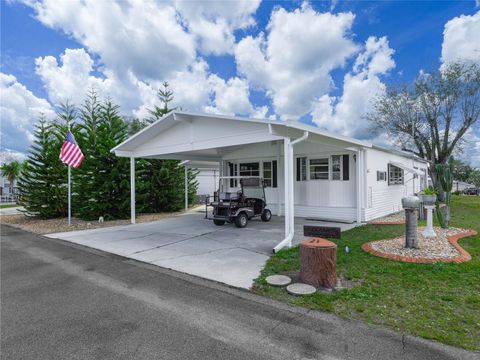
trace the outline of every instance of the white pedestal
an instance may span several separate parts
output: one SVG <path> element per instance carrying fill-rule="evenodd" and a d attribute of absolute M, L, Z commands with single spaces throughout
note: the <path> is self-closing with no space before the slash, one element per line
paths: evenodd
<path fill-rule="evenodd" d="M 427 210 L 427 226 L 425 230 L 423 232 L 423 236 L 428 237 L 436 237 L 436 234 L 433 228 L 433 212 L 434 206 L 425 206 L 425 207 Z"/>

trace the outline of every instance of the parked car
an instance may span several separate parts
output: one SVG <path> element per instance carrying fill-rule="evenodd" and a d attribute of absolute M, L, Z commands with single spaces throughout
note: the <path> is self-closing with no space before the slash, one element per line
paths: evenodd
<path fill-rule="evenodd" d="M 466 195 L 480 195 L 480 190 L 478 188 L 474 187 L 471 187 L 467 188 L 462 192 Z"/>

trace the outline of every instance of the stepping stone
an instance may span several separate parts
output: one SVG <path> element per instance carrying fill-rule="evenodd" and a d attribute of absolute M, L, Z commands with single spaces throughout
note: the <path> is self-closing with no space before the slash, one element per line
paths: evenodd
<path fill-rule="evenodd" d="M 298 296 L 309 295 L 314 294 L 316 291 L 315 287 L 312 286 L 307 284 L 301 283 L 297 283 L 289 285 L 288 285 L 286 289 L 290 294 Z"/>
<path fill-rule="evenodd" d="M 274 286 L 285 286 L 291 283 L 291 281 L 292 281 L 290 277 L 283 275 L 271 275 L 266 278 L 266 281 L 269 285 Z"/>

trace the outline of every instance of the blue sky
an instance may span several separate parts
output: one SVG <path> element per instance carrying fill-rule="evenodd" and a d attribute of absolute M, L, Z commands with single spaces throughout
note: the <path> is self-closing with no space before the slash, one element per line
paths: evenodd
<path fill-rule="evenodd" d="M 39 2 L 1 2 L 1 54 L 2 92 L 9 96 L 2 96 L 1 152 L 26 153 L 30 144 L 33 124 L 40 110 L 52 117 L 56 104 L 68 100 L 80 104 L 87 89 L 94 87 L 104 96 L 110 96 L 118 103 L 126 116 L 142 117 L 155 101 L 155 90 L 167 79 L 175 92 L 176 105 L 188 110 L 298 120 L 315 124 L 330 131 L 360 138 L 371 138 L 368 125 L 359 119 L 359 113 L 367 111 L 370 98 L 384 90 L 385 86 L 411 82 L 419 72 L 437 69 L 444 63 L 466 52 L 467 59 L 479 60 L 480 36 L 472 36 L 480 26 L 479 6 L 475 1 L 326 1 L 309 3 L 297 1 L 194 2 L 170 1 L 135 4 L 106 1 L 46 1 Z M 480 131 L 475 129 L 465 150 L 473 152 L 472 161 L 480 166 Z"/>

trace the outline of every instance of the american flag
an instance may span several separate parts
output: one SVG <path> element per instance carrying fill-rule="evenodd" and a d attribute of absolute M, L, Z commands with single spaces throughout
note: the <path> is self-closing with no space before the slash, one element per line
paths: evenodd
<path fill-rule="evenodd" d="M 63 144 L 61 150 L 60 157 L 59 157 L 62 162 L 75 168 L 78 168 L 82 162 L 84 158 L 84 156 L 79 146 L 78 146 L 72 133 L 69 131 Z"/>

